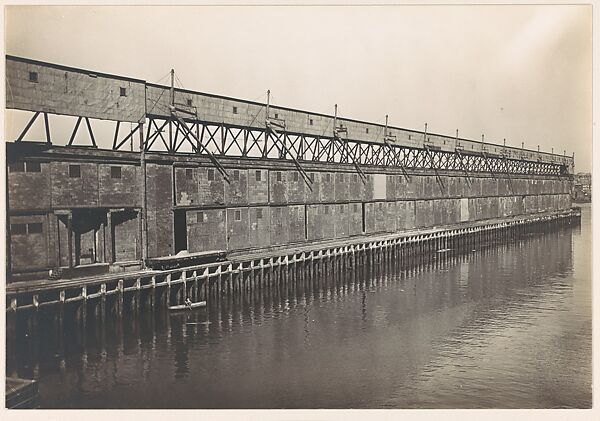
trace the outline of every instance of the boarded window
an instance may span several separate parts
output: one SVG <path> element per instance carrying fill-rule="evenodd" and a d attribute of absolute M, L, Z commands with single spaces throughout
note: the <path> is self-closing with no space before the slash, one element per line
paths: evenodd
<path fill-rule="evenodd" d="M 38 81 L 38 73 L 34 71 L 30 71 L 29 74 L 29 81 L 32 82 L 37 83 Z"/>
<path fill-rule="evenodd" d="M 41 164 L 38 162 L 27 162 L 26 165 L 26 171 L 29 172 L 41 172 Z"/>
<path fill-rule="evenodd" d="M 25 170 L 25 163 L 23 162 L 14 162 L 10 164 L 9 165 L 10 172 L 24 172 Z"/>
<path fill-rule="evenodd" d="M 276 180 L 279 182 L 283 181 L 282 180 L 282 174 L 281 172 L 277 172 L 276 175 Z"/>
<path fill-rule="evenodd" d="M 124 97 L 127 96 L 126 93 L 126 88 L 124 87 L 120 87 L 120 96 Z"/>
<path fill-rule="evenodd" d="M 121 167 L 116 166 L 112 166 L 111 169 L 111 179 L 121 179 L 122 176 L 121 171 Z"/>
<path fill-rule="evenodd" d="M 241 221 L 241 211 L 239 210 L 235 210 L 234 213 L 234 217 L 235 221 Z"/>
<path fill-rule="evenodd" d="M 208 179 L 208 181 L 214 181 L 215 177 L 214 169 L 208 169 L 207 175 Z"/>
<path fill-rule="evenodd" d="M 298 181 L 299 177 L 297 172 L 294 172 L 293 175 L 293 181 L 296 182 Z"/>
<path fill-rule="evenodd" d="M 193 177 L 193 169 L 189 168 L 188 167 L 185 171 L 186 177 L 188 179 L 192 179 Z"/>
<path fill-rule="evenodd" d="M 28 225 L 27 223 L 28 234 L 40 234 L 43 232 L 42 229 L 42 223 L 29 223 Z"/>
<path fill-rule="evenodd" d="M 256 209 L 256 215 L 257 219 L 262 219 L 263 216 L 262 209 L 258 208 L 260 209 Z"/>
<path fill-rule="evenodd" d="M 238 170 L 234 170 L 233 177 L 235 181 L 239 181 L 240 177 L 240 171 Z"/>
<path fill-rule="evenodd" d="M 255 177 L 256 175 L 256 181 L 261 181 L 262 177 L 262 174 L 260 170 L 256 170 Z"/>
<path fill-rule="evenodd" d="M 238 108 L 235 106 L 233 106 L 233 114 L 237 114 L 238 112 Z"/>
<path fill-rule="evenodd" d="M 74 178 L 80 178 L 81 176 L 81 170 L 80 165 L 69 165 L 69 177 Z"/>
<path fill-rule="evenodd" d="M 26 224 L 11 224 L 10 229 L 11 227 L 11 233 L 14 235 L 22 235 L 26 234 Z"/>

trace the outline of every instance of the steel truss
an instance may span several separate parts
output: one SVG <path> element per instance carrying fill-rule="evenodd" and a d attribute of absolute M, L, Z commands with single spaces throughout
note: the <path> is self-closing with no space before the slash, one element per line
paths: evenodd
<path fill-rule="evenodd" d="M 391 142 L 374 143 L 331 136 L 318 136 L 281 130 L 240 126 L 202 121 L 198 119 L 176 116 L 171 118 L 159 115 L 147 115 L 146 123 L 145 151 L 209 156 L 220 172 L 223 166 L 217 160 L 222 157 L 253 157 L 292 161 L 302 170 L 301 162 L 314 162 L 352 164 L 360 175 L 364 166 L 380 166 L 400 169 L 404 175 L 409 170 L 457 171 L 463 173 L 470 180 L 470 173 L 530 175 L 568 175 L 567 164 L 535 161 L 459 149 L 452 152 L 434 149 L 425 145 L 421 148 L 412 146 L 398 145 Z M 121 150 L 142 126 L 138 124 L 122 138 L 119 131 L 121 122 L 117 121 L 111 150 Z M 88 118 L 79 116 L 69 146 L 83 118 L 86 122 L 93 148 L 98 146 Z M 35 114 L 16 141 L 20 143 L 40 112 Z M 46 141 L 52 144 L 47 114 L 44 113 L 46 129 Z M 308 179 L 306 184 L 312 184 Z"/>

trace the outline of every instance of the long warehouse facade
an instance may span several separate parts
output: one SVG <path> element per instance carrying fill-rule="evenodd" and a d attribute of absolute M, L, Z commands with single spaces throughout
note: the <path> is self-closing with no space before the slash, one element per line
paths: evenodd
<path fill-rule="evenodd" d="M 7 108 L 31 112 L 33 116 L 18 138 L 7 144 L 8 188 L 7 219 L 8 273 L 15 279 L 26 279 L 86 266 L 112 270 L 139 268 L 144 259 L 187 253 L 256 250 L 381 233 L 390 233 L 491 219 L 569 209 L 573 157 L 537 152 L 342 118 L 152 84 L 137 80 L 21 58 L 6 56 Z M 53 139 L 48 117 L 55 114 L 76 117 L 71 139 Z M 96 119 L 116 122 L 111 149 L 98 148 L 92 125 Z M 26 133 L 37 118 L 44 118 L 45 140 L 24 141 Z M 89 131 L 90 145 L 82 146 L 74 143 L 78 130 Z M 143 146 L 136 152 L 126 150 L 133 140 Z"/>

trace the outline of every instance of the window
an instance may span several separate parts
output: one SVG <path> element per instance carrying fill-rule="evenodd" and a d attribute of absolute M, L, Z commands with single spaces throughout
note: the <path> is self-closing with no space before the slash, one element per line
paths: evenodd
<path fill-rule="evenodd" d="M 358 177 L 355 173 L 353 176 L 353 181 L 355 184 L 358 180 Z"/>
<path fill-rule="evenodd" d="M 369 133 L 369 129 L 367 126 L 366 131 L 367 135 Z"/>
<path fill-rule="evenodd" d="M 234 217 L 235 221 L 241 221 L 241 211 L 239 210 L 235 210 L 234 213 Z"/>
<path fill-rule="evenodd" d="M 329 182 L 331 181 L 331 174 L 327 173 L 329 174 L 326 174 L 326 181 Z"/>
<path fill-rule="evenodd" d="M 187 104 L 188 106 L 192 106 L 193 104 L 192 99 L 187 99 Z"/>
<path fill-rule="evenodd" d="M 233 114 L 237 114 L 238 112 L 238 108 L 235 106 L 233 106 Z"/>
<path fill-rule="evenodd" d="M 126 88 L 122 87 L 120 87 L 120 96 L 124 97 L 127 96 L 126 93 Z"/>
<path fill-rule="evenodd" d="M 282 180 L 282 174 L 279 170 L 276 174 L 276 180 L 279 182 L 283 181 Z"/>
<path fill-rule="evenodd" d="M 324 214 L 328 214 L 329 212 L 329 206 L 327 205 L 325 205 L 324 210 Z"/>
<path fill-rule="evenodd" d="M 293 181 L 296 182 L 298 181 L 299 177 L 297 172 L 294 172 L 293 175 Z"/>
<path fill-rule="evenodd" d="M 27 162 L 26 165 L 26 171 L 29 172 L 41 172 L 41 164 L 38 162 Z"/>
<path fill-rule="evenodd" d="M 214 169 L 208 169 L 207 175 L 208 181 L 213 181 L 215 180 L 215 176 Z"/>
<path fill-rule="evenodd" d="M 274 118 L 277 119 L 278 119 L 278 113 L 275 113 L 275 114 Z"/>
<path fill-rule="evenodd" d="M 31 82 L 38 83 L 38 73 L 34 71 L 30 71 L 29 74 L 29 81 Z"/>
<path fill-rule="evenodd" d="M 234 170 L 233 177 L 235 181 L 239 181 L 240 179 L 240 174 L 239 170 Z"/>
<path fill-rule="evenodd" d="M 340 214 L 344 214 L 344 205 L 340 205 Z"/>
<path fill-rule="evenodd" d="M 309 125 L 311 125 L 312 126 L 314 122 L 313 123 L 313 119 L 309 119 Z"/>
<path fill-rule="evenodd" d="M 196 222 L 198 223 L 202 223 L 206 221 L 207 217 L 207 216 L 204 212 L 200 211 L 196 213 Z"/>
<path fill-rule="evenodd" d="M 185 171 L 186 177 L 188 179 L 193 179 L 193 169 L 189 168 L 188 167 Z"/>
<path fill-rule="evenodd" d="M 260 209 L 256 209 L 256 215 L 257 219 L 262 219 L 263 216 L 262 209 L 258 208 Z"/>
<path fill-rule="evenodd" d="M 27 226 L 28 234 L 40 234 L 43 232 L 42 229 L 42 223 L 28 223 Z"/>
<path fill-rule="evenodd" d="M 10 172 L 25 172 L 25 162 L 16 162 L 9 164 L 9 168 Z"/>
<path fill-rule="evenodd" d="M 111 166 L 111 179 L 121 179 L 122 174 L 121 173 L 121 167 L 117 166 Z"/>
<path fill-rule="evenodd" d="M 380 210 L 383 209 L 383 203 L 379 203 L 379 208 Z"/>
<path fill-rule="evenodd" d="M 412 138 L 412 137 L 409 133 L 408 138 L 410 141 Z"/>
<path fill-rule="evenodd" d="M 81 170 L 80 165 L 69 165 L 69 177 L 74 178 L 80 178 L 81 176 Z"/>
<path fill-rule="evenodd" d="M 313 182 L 315 181 L 315 175 L 314 173 L 310 173 L 309 176 L 309 177 L 312 183 Z"/>
<path fill-rule="evenodd" d="M 12 224 L 10 225 L 11 233 L 14 235 L 25 235 L 26 233 L 26 224 Z"/>
<path fill-rule="evenodd" d="M 255 177 L 256 175 L 256 181 L 261 181 L 262 177 L 262 174 L 260 170 L 256 170 Z"/>

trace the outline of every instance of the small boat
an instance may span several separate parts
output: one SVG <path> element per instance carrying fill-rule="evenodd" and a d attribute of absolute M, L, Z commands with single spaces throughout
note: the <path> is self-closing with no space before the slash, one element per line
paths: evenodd
<path fill-rule="evenodd" d="M 185 304 L 178 305 L 172 306 L 168 306 L 169 310 L 176 311 L 181 310 L 185 310 L 203 307 L 206 307 L 206 301 L 202 301 L 198 302 L 190 303 L 189 305 Z"/>

